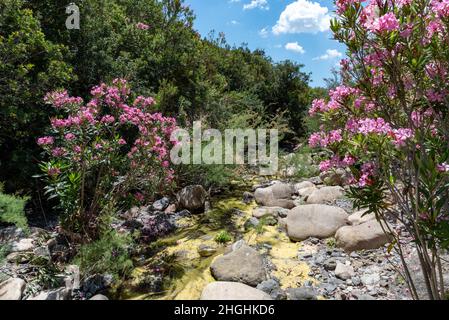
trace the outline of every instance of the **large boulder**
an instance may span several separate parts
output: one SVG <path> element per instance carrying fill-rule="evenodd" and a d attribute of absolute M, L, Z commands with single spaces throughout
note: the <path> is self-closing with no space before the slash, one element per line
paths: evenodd
<path fill-rule="evenodd" d="M 341 187 L 337 186 L 334 186 L 330 187 L 323 187 L 319 189 L 315 190 L 308 196 L 307 201 L 306 199 L 307 204 L 324 204 L 330 202 L 332 202 L 343 197 L 344 195 L 344 189 Z"/>
<path fill-rule="evenodd" d="M 376 217 L 374 213 L 372 213 L 366 214 L 367 210 L 360 210 L 350 215 L 348 219 L 351 225 L 358 225 L 371 220 L 376 220 Z"/>
<path fill-rule="evenodd" d="M 276 207 L 276 206 L 285 208 L 290 209 L 294 207 L 294 203 L 291 199 L 292 195 L 295 193 L 295 189 L 293 185 L 285 183 L 278 182 L 268 187 L 256 189 L 254 196 L 257 204 L 264 206 L 271 207 Z"/>
<path fill-rule="evenodd" d="M 204 206 L 207 198 L 207 193 L 205 189 L 200 185 L 193 185 L 183 188 L 177 195 L 178 204 L 179 208 L 183 208 L 193 212 L 201 210 L 204 210 Z"/>
<path fill-rule="evenodd" d="M 19 278 L 10 278 L 0 284 L 0 300 L 21 300 L 26 284 L 25 281 Z"/>
<path fill-rule="evenodd" d="M 243 244 L 231 252 L 222 256 L 216 258 L 212 263 L 210 268 L 212 274 L 216 280 L 223 281 L 228 281 L 241 282 L 253 286 L 257 286 L 258 284 L 266 279 L 266 275 L 262 256 L 254 249 L 244 244 Z"/>
<path fill-rule="evenodd" d="M 369 220 L 369 221 L 362 223 L 358 225 L 349 226 L 345 226 L 339 229 L 335 235 L 336 241 L 336 245 L 341 248 L 348 252 L 360 250 L 376 249 L 384 245 L 389 242 L 390 238 L 387 234 L 385 234 L 380 223 L 376 220 Z"/>
<path fill-rule="evenodd" d="M 262 291 L 244 284 L 236 282 L 229 282 L 219 281 L 217 282 L 213 282 L 207 285 L 204 289 L 201 296 L 201 300 L 272 300 L 272 298 L 266 293 Z"/>
<path fill-rule="evenodd" d="M 301 241 L 310 237 L 319 238 L 326 238 L 334 236 L 336 231 L 343 226 L 347 225 L 348 214 L 342 209 L 337 207 L 325 205 L 314 204 L 312 205 L 302 205 L 292 209 L 284 220 L 288 235 L 292 241 Z"/>
<path fill-rule="evenodd" d="M 281 207 L 259 207 L 254 209 L 252 213 L 253 217 L 260 219 L 264 216 L 269 215 L 271 215 L 275 217 L 284 217 L 288 215 L 289 210 Z"/>
<path fill-rule="evenodd" d="M 294 186 L 296 192 L 300 191 L 299 190 L 308 188 L 315 187 L 315 184 L 309 181 L 305 181 L 297 183 Z"/>

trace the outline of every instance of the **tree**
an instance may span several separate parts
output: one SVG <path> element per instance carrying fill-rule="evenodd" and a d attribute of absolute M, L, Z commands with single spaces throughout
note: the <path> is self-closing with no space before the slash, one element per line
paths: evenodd
<path fill-rule="evenodd" d="M 31 10 L 25 8 L 24 2 L 20 0 L 5 0 L 0 3 L 0 150 L 0 179 L 6 182 L 5 186 L 6 190 L 16 190 L 30 187 L 30 176 L 35 173 L 37 158 L 40 152 L 35 143 L 35 138 L 44 132 L 46 123 L 52 112 L 43 102 L 43 98 L 46 92 L 69 83 L 73 77 L 72 69 L 64 60 L 64 56 L 67 52 L 67 48 L 62 45 L 53 43 L 47 39 L 41 29 L 40 23 L 33 15 Z"/>

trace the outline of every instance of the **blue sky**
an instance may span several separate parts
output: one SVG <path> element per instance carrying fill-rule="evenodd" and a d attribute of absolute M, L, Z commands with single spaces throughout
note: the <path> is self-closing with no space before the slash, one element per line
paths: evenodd
<path fill-rule="evenodd" d="M 332 0 L 185 0 L 185 3 L 193 9 L 196 15 L 195 28 L 202 36 L 206 36 L 212 30 L 225 33 L 227 40 L 231 45 L 245 43 L 252 49 L 262 49 L 277 62 L 288 59 L 304 64 L 304 71 L 312 73 L 312 86 L 324 86 L 323 78 L 330 76 L 330 71 L 344 55 L 345 50 L 343 45 L 332 39 L 332 35 L 329 29 L 329 20 L 332 15 L 334 5 Z"/>

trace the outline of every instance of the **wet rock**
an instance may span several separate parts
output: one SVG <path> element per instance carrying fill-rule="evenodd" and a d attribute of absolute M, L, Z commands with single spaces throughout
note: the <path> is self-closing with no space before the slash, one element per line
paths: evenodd
<path fill-rule="evenodd" d="M 272 298 L 266 293 L 262 291 L 244 284 L 236 282 L 232 282 L 216 281 L 208 284 L 204 289 L 201 295 L 201 300 L 272 300 Z"/>
<path fill-rule="evenodd" d="M 332 202 L 344 196 L 344 190 L 342 187 L 336 186 L 332 186 L 330 187 L 324 187 L 316 190 L 311 193 L 306 200 L 307 204 L 324 204 L 330 202 Z"/>
<path fill-rule="evenodd" d="M 352 266 L 337 262 L 337 264 L 335 270 L 335 276 L 340 279 L 344 280 L 348 280 L 352 278 L 355 274 L 354 270 Z"/>
<path fill-rule="evenodd" d="M 152 204 L 152 208 L 155 210 L 160 211 L 164 211 L 169 205 L 169 199 L 167 197 L 163 197 L 163 198 L 156 201 Z"/>
<path fill-rule="evenodd" d="M 335 236 L 336 241 L 336 245 L 341 248 L 348 252 L 360 250 L 376 249 L 384 245 L 389 242 L 389 236 L 385 234 L 379 222 L 375 220 L 370 220 L 366 222 L 358 225 L 352 226 L 344 226 L 338 230 Z"/>
<path fill-rule="evenodd" d="M 240 247 L 225 255 L 219 257 L 214 260 L 211 265 L 211 272 L 215 279 L 222 281 L 230 281 L 241 282 L 253 286 L 255 286 L 266 279 L 266 277 L 263 260 L 262 256 L 254 249 L 246 245 L 241 245 Z"/>
<path fill-rule="evenodd" d="M 25 281 L 19 278 L 11 278 L 1 283 L 0 284 L 0 300 L 21 300 L 26 285 Z"/>
<path fill-rule="evenodd" d="M 207 193 L 204 188 L 200 185 L 192 185 L 184 188 L 177 194 L 177 198 L 179 207 L 186 209 L 192 212 L 201 211 L 199 210 L 204 210 L 204 207 L 207 196 Z"/>
<path fill-rule="evenodd" d="M 287 233 L 291 240 L 296 241 L 301 241 L 311 237 L 320 238 L 320 239 L 334 236 L 335 232 L 341 227 L 347 225 L 347 214 L 343 209 L 326 205 L 319 205 L 316 204 L 312 205 L 307 205 L 299 206 L 291 210 L 288 215 L 284 220 L 286 225 Z"/>
<path fill-rule="evenodd" d="M 89 299 L 90 300 L 109 300 L 106 296 L 101 294 L 98 294 Z"/>
<path fill-rule="evenodd" d="M 308 287 L 301 287 L 299 288 L 293 288 L 287 289 L 287 294 L 290 300 L 317 300 L 317 296 L 318 294 L 316 290 L 312 288 Z"/>
<path fill-rule="evenodd" d="M 271 215 L 275 217 L 281 216 L 279 217 L 284 217 L 288 215 L 289 210 L 281 207 L 259 207 L 254 209 L 252 213 L 253 217 L 258 218 L 258 219 L 264 217 L 262 216 Z"/>
<path fill-rule="evenodd" d="M 21 239 L 17 241 L 12 242 L 10 247 L 10 251 L 13 252 L 17 252 L 30 251 L 34 249 L 35 248 L 34 241 L 32 238 L 24 238 L 26 239 Z"/>
<path fill-rule="evenodd" d="M 198 247 L 198 252 L 201 257 L 207 257 L 211 256 L 215 254 L 217 250 L 217 248 L 210 245 L 202 244 Z"/>
<path fill-rule="evenodd" d="M 31 297 L 26 300 L 70 300 L 71 295 L 71 291 L 65 288 L 58 288 L 60 289 L 53 290 L 43 291 L 34 296 Z"/>

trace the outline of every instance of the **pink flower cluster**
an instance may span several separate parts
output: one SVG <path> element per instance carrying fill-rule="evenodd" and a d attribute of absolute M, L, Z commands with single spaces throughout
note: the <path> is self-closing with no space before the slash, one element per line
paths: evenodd
<path fill-rule="evenodd" d="M 326 133 L 323 131 L 314 133 L 310 136 L 309 141 L 309 145 L 312 147 L 326 147 L 331 144 L 338 142 L 340 142 L 344 139 L 342 137 L 342 133 L 341 129 L 337 129 L 339 130 L 333 130 L 328 133 Z"/>
<path fill-rule="evenodd" d="M 390 12 L 376 19 L 371 23 L 365 26 L 371 31 L 374 32 L 384 33 L 383 32 L 399 31 L 399 22 L 396 17 L 394 13 Z"/>
<path fill-rule="evenodd" d="M 165 179 L 164 184 L 171 181 L 174 177 L 174 171 L 170 169 L 169 150 L 172 145 L 170 138 L 173 131 L 177 129 L 176 119 L 164 116 L 160 113 L 150 113 L 150 107 L 155 104 L 155 100 L 150 97 L 138 96 L 132 103 L 128 105 L 130 91 L 125 79 L 115 79 L 110 87 L 103 83 L 91 89 L 92 99 L 84 106 L 82 99 L 69 97 L 66 91 L 46 94 L 46 101 L 53 104 L 55 108 L 64 110 L 69 116 L 62 118 L 51 118 L 51 124 L 56 136 L 60 136 L 60 145 L 54 146 L 55 138 L 51 136 L 42 137 L 37 140 L 38 144 L 46 149 L 51 156 L 58 158 L 64 157 L 71 163 L 82 161 L 100 162 L 120 153 L 120 150 L 126 150 L 125 156 L 133 170 L 128 170 L 124 167 L 112 169 L 116 171 L 124 170 L 123 174 L 140 174 L 151 180 Z M 121 135 L 122 131 L 133 126 L 137 128 L 137 138 L 130 145 L 129 149 L 126 148 L 127 142 Z"/>
<path fill-rule="evenodd" d="M 142 30 L 148 30 L 150 28 L 149 25 L 148 25 L 144 23 L 140 22 L 136 24 L 136 28 Z"/>
<path fill-rule="evenodd" d="M 449 0 L 433 0 L 431 4 L 432 5 L 432 9 L 441 17 L 449 17 Z"/>
<path fill-rule="evenodd" d="M 346 128 L 349 132 L 354 133 L 368 134 L 372 133 L 381 134 L 386 134 L 390 132 L 391 128 L 389 124 L 382 118 L 375 118 L 377 119 L 369 118 L 366 118 L 357 120 L 353 119 L 348 120 L 346 124 Z"/>

